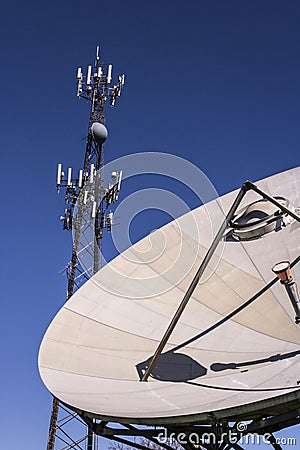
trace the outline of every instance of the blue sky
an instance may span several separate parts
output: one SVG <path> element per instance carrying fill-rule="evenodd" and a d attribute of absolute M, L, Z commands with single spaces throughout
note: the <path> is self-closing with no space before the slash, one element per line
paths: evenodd
<path fill-rule="evenodd" d="M 300 102 L 300 4 L 296 1 L 259 0 L 199 1 L 102 1 L 16 1 L 2 4 L 0 21 L 1 81 L 1 168 L 3 193 L 1 286 L 2 290 L 2 315 L 0 332 L 2 348 L 1 448 L 11 450 L 17 447 L 39 450 L 45 447 L 49 422 L 51 396 L 40 381 L 37 368 L 37 352 L 44 332 L 54 314 L 65 301 L 66 278 L 59 274 L 70 258 L 71 236 L 62 231 L 58 218 L 64 209 L 63 196 L 57 196 L 55 188 L 56 163 L 61 162 L 79 169 L 82 163 L 89 110 L 85 103 L 76 99 L 76 68 L 93 62 L 96 45 L 101 45 L 101 57 L 114 63 L 114 74 L 126 73 L 126 83 L 123 95 L 115 108 L 107 112 L 107 124 L 110 134 L 105 149 L 105 160 L 109 161 L 128 154 L 144 151 L 168 152 L 186 158 L 205 172 L 221 195 L 240 186 L 245 179 L 256 180 L 298 165 L 300 141 L 299 124 Z M 160 224 L 150 223 L 141 216 L 136 226 L 136 238 Z M 191 206 L 197 206 L 196 199 L 191 199 Z M 299 429 L 294 431 L 300 440 Z"/>

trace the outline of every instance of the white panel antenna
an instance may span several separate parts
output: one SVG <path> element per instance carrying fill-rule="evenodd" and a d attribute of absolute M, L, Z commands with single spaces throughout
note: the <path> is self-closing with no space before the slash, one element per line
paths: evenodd
<path fill-rule="evenodd" d="M 83 204 L 86 205 L 87 203 L 88 195 L 88 191 L 86 190 L 84 191 Z"/>
<path fill-rule="evenodd" d="M 78 187 L 81 188 L 83 184 L 83 170 L 80 170 L 79 173 Z"/>
<path fill-rule="evenodd" d="M 77 92 L 77 97 L 80 97 L 82 93 L 82 71 L 81 67 L 78 67 L 77 74 L 78 83 Z"/>
<path fill-rule="evenodd" d="M 91 84 L 91 75 L 92 67 L 90 64 L 88 67 L 87 75 L 87 79 L 86 84 L 89 85 Z"/>
<path fill-rule="evenodd" d="M 96 217 L 97 203 L 96 201 L 93 201 L 91 216 L 93 218 L 95 218 Z"/>
<path fill-rule="evenodd" d="M 118 185 L 118 189 L 117 187 L 118 193 L 120 191 L 122 176 L 122 171 L 121 169 L 119 176 Z"/>
<path fill-rule="evenodd" d="M 109 85 L 112 79 L 112 67 L 111 63 L 108 67 L 107 78 L 107 82 Z"/>
<path fill-rule="evenodd" d="M 72 168 L 68 168 L 68 174 L 67 185 L 70 186 L 72 185 Z"/>
<path fill-rule="evenodd" d="M 57 169 L 57 188 L 59 188 L 61 183 L 62 175 L 62 165 L 63 164 L 59 163 Z"/>
<path fill-rule="evenodd" d="M 78 67 L 77 74 L 77 79 L 81 80 L 82 78 L 82 68 L 80 67 Z"/>

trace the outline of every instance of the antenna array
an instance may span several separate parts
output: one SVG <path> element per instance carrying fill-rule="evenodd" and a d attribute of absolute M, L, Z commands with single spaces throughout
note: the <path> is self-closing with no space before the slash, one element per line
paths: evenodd
<path fill-rule="evenodd" d="M 96 58 L 94 68 L 90 65 L 87 68 L 87 73 L 84 77 L 81 66 L 77 68 L 77 98 L 83 97 L 93 103 L 96 99 L 96 105 L 100 112 L 108 98 L 111 106 L 114 106 L 116 100 L 120 95 L 125 82 L 125 75 L 123 74 L 118 76 L 118 83 L 112 86 L 111 87 L 112 75 L 112 65 L 104 62 L 100 63 L 99 52 L 99 47 L 96 48 Z M 100 117 L 101 119 L 101 112 Z"/>

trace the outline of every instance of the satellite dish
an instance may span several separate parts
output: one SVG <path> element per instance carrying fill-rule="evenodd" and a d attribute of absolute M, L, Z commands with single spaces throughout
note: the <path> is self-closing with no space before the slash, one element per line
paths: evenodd
<path fill-rule="evenodd" d="M 102 144 L 106 141 L 108 134 L 108 130 L 102 123 L 96 122 L 92 124 L 91 129 L 94 140 L 98 143 Z"/>
<path fill-rule="evenodd" d="M 153 425 L 195 423 L 207 421 L 211 414 L 221 420 L 248 416 L 252 418 L 258 417 L 264 412 L 286 411 L 299 402 L 299 326 L 294 323 L 294 312 L 284 289 L 271 269 L 280 261 L 290 261 L 294 280 L 300 280 L 299 254 L 300 246 L 300 227 L 296 221 L 286 221 L 281 227 L 270 229 L 260 235 L 241 240 L 224 238 L 223 251 L 210 276 L 197 286 L 158 363 L 147 382 L 139 381 L 212 240 L 210 233 L 210 218 L 204 205 L 157 230 L 121 254 L 98 272 L 78 290 L 57 314 L 45 334 L 39 353 L 39 370 L 44 383 L 54 396 L 77 411 L 84 411 L 91 417 L 105 420 Z M 260 181 L 256 185 L 273 196 L 284 197 L 294 209 L 300 206 L 300 167 Z M 249 214 L 258 198 L 256 192 L 250 191 L 244 197 L 239 214 L 245 211 Z M 194 241 L 185 226 L 190 217 L 199 225 L 201 243 Z M 227 212 L 236 196 L 236 192 L 231 192 L 215 202 Z M 154 247 L 161 245 L 160 234 L 165 235 L 164 252 Z M 147 259 L 148 248 L 156 257 Z M 274 211 L 265 209 L 266 216 L 272 215 Z M 255 204 L 255 218 L 260 204 Z M 185 260 L 179 259 L 183 251 Z M 183 262 L 191 261 L 190 267 Z"/>

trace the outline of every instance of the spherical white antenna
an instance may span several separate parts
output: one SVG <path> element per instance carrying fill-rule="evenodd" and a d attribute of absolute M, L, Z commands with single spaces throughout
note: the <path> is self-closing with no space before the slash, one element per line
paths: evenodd
<path fill-rule="evenodd" d="M 94 139 L 97 143 L 102 144 L 106 141 L 108 134 L 108 130 L 102 123 L 96 122 L 92 124 L 91 129 L 92 134 Z"/>

